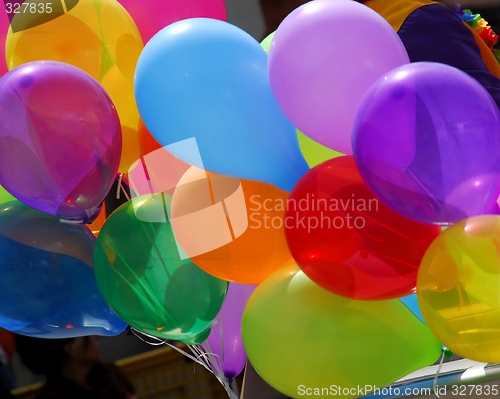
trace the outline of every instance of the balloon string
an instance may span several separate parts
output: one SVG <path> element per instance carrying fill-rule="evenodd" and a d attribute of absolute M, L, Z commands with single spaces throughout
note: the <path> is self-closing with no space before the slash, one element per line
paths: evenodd
<path fill-rule="evenodd" d="M 130 201 L 131 199 L 127 192 L 126 191 L 122 184 L 120 184 L 120 186 L 127 200 Z"/>
<path fill-rule="evenodd" d="M 209 343 L 206 340 L 205 343 L 208 351 L 206 351 L 199 345 L 195 345 L 189 346 L 190 350 L 194 353 L 199 353 L 203 357 L 208 357 L 209 361 L 207 362 L 211 372 L 223 386 L 230 399 L 238 399 L 239 397 L 237 393 L 232 390 L 229 382 L 225 376 L 222 368 L 215 359 L 214 355 L 220 358 L 219 356 L 214 354 L 211 350 Z"/>
<path fill-rule="evenodd" d="M 222 359 L 222 364 L 224 364 L 225 360 L 224 344 L 223 333 L 223 328 L 222 324 L 221 315 L 219 311 L 218 319 L 220 334 L 221 345 Z"/>
<path fill-rule="evenodd" d="M 236 380 L 237 379 L 233 379 L 231 383 L 231 387 L 236 396 L 239 397 L 239 391 L 238 386 Z"/>
<path fill-rule="evenodd" d="M 128 201 L 130 201 L 131 200 L 124 187 L 123 186 L 122 181 L 124 173 L 120 173 L 117 177 L 118 181 L 116 198 L 119 199 L 120 199 L 120 190 L 122 190 L 124 194 Z"/>
<path fill-rule="evenodd" d="M 239 399 L 237 387 L 234 383 L 235 392 L 231 389 L 229 382 L 225 377 L 222 370 L 217 366 L 217 362 L 215 360 L 215 356 L 219 356 L 210 351 L 210 346 L 207 341 L 206 343 L 208 351 L 205 351 L 200 345 L 188 345 L 188 347 L 193 354 L 193 356 L 172 344 L 167 340 L 163 340 L 157 337 L 155 337 L 131 327 L 130 329 L 132 333 L 142 341 L 148 344 L 157 346 L 165 344 L 198 364 L 202 366 L 215 376 L 225 389 L 230 399 Z M 157 342 L 150 342 L 142 337 L 142 336 L 152 339 Z"/>
<path fill-rule="evenodd" d="M 444 361 L 445 353 L 443 349 L 439 365 L 435 375 L 433 385 L 433 389 L 434 393 L 437 398 L 441 398 L 440 397 L 437 390 L 437 383 L 440 371 L 441 371 L 441 368 Z"/>
<path fill-rule="evenodd" d="M 100 229 L 95 222 L 92 222 L 93 226 L 94 225 L 98 232 L 100 232 Z"/>
<path fill-rule="evenodd" d="M 123 175 L 123 173 L 121 173 L 116 177 L 118 178 L 117 191 L 116 195 L 116 199 L 120 199 L 120 191 Z"/>

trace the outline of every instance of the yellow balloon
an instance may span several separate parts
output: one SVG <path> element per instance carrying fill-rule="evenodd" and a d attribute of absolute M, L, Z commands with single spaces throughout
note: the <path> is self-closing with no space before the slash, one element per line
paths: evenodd
<path fill-rule="evenodd" d="M 466 219 L 450 227 L 438 236 L 428 249 L 422 261 L 418 274 L 417 291 L 419 306 L 427 325 L 437 338 L 453 352 L 463 357 L 482 362 L 497 363 L 500 359 L 500 216 L 492 215 L 484 215 Z"/>
<path fill-rule="evenodd" d="M 122 125 L 123 144 L 122 155 L 119 172 L 127 172 L 132 163 L 139 159 L 138 133 L 140 118 L 134 95 L 134 72 L 140 54 L 144 46 L 139 32 L 133 20 L 124 8 L 115 0 L 80 0 L 76 6 L 62 13 L 52 6 L 52 10 L 58 17 L 28 29 L 20 29 L 33 23 L 31 14 L 19 13 L 14 17 L 12 26 L 16 27 L 15 32 L 10 28 L 6 42 L 6 57 L 9 70 L 27 63 L 40 60 L 53 60 L 68 63 L 83 69 L 101 83 L 115 105 Z"/>

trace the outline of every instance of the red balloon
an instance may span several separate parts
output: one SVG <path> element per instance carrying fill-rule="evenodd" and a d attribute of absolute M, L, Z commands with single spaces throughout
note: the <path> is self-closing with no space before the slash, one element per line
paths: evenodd
<path fill-rule="evenodd" d="M 383 205 L 371 192 L 362 180 L 352 156 L 343 156 L 325 162 L 313 168 L 302 177 L 291 192 L 285 215 L 285 227 L 286 237 L 293 257 L 308 277 L 322 287 L 338 295 L 359 300 L 382 300 L 401 297 L 415 292 L 418 268 L 425 251 L 441 231 L 439 227 L 421 224 L 402 217 Z"/>

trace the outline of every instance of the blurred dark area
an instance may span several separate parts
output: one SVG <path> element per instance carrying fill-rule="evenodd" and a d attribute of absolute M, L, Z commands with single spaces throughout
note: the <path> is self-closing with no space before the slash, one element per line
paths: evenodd
<path fill-rule="evenodd" d="M 308 2 L 303 0 L 261 0 L 261 5 L 267 27 L 266 36 L 275 31 L 278 27 L 282 20 L 291 12 L 298 7 Z"/>

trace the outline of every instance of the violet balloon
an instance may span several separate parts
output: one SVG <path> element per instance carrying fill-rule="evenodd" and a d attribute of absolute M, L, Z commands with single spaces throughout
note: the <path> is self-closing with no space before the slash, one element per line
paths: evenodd
<path fill-rule="evenodd" d="M 133 19 L 137 26 L 145 43 L 147 43 L 154 35 L 165 27 L 173 23 L 184 19 L 201 17 L 206 18 L 211 18 L 226 21 L 226 12 L 224 0 L 122 0 L 118 0 L 121 5 L 127 10 Z"/>
<path fill-rule="evenodd" d="M 462 71 L 446 65 L 437 63 L 414 63 L 396 69 L 388 73 L 372 86 L 364 98 L 359 110 L 353 135 L 353 146 L 356 163 L 363 179 L 376 196 L 390 208 L 408 218 L 421 222 L 442 225 L 447 225 L 468 217 L 498 211 L 496 201 L 500 193 L 500 112 L 489 94 L 478 82 Z"/>
<path fill-rule="evenodd" d="M 110 188 L 116 176 L 121 155 L 121 131 L 120 122 L 114 106 L 109 97 L 97 81 L 81 69 L 68 64 L 52 61 L 39 61 L 26 64 L 12 70 L 0 79 L 0 184 L 14 197 L 33 208 L 63 218 L 86 222 L 93 220 L 100 212 L 100 205 Z"/>
<path fill-rule="evenodd" d="M 226 378 L 233 378 L 239 375 L 245 366 L 247 358 L 243 345 L 241 331 L 241 325 L 244 309 L 252 293 L 258 286 L 233 283 L 229 284 L 228 294 L 216 320 L 220 322 L 213 326 L 210 334 L 207 340 L 202 346 L 206 352 L 213 353 L 218 363 L 218 368 L 223 371 Z"/>
<path fill-rule="evenodd" d="M 277 30 L 270 46 L 268 68 L 271 87 L 279 106 L 290 121 L 303 133 L 323 145 L 348 155 L 352 154 L 351 141 L 351 134 L 356 112 L 364 94 L 379 77 L 396 67 L 409 63 L 409 59 L 403 44 L 395 31 L 383 17 L 369 8 L 354 1 L 336 0 L 316 0 L 302 5 L 286 17 Z"/>

